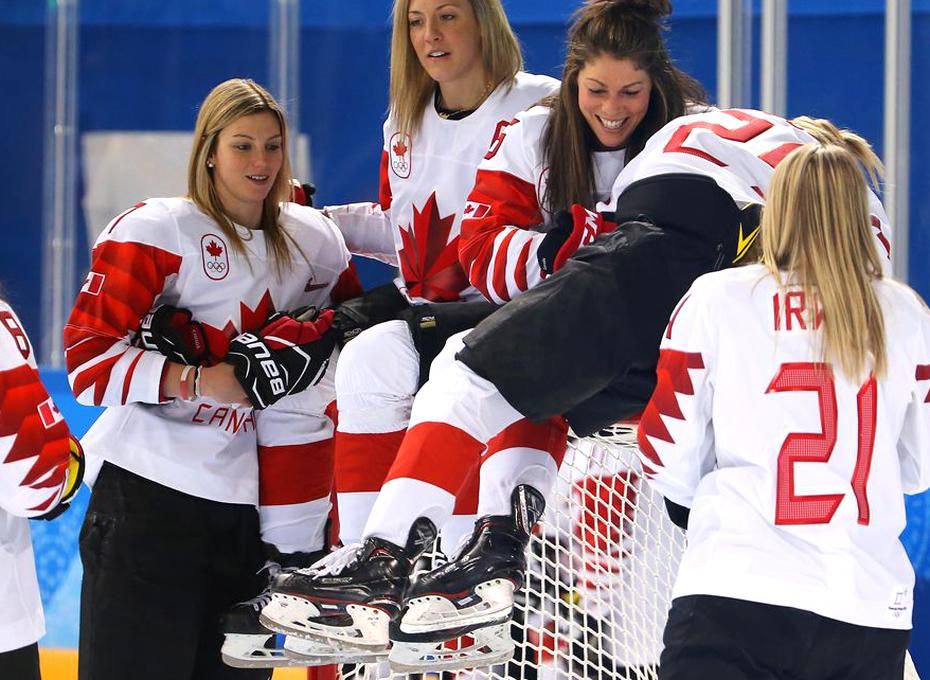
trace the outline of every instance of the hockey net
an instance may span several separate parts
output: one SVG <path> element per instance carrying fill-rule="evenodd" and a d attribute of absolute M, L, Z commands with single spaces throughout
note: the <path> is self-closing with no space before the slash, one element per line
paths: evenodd
<path fill-rule="evenodd" d="M 636 453 L 635 427 L 616 426 L 593 437 L 572 439 L 560 470 L 560 480 L 533 539 L 524 592 L 515 613 L 512 629 L 516 649 L 513 661 L 490 668 L 455 673 L 460 677 L 494 680 L 556 680 L 581 679 L 654 680 L 673 581 L 684 546 L 684 532 L 668 521 L 662 498 L 645 483 Z M 341 667 L 343 680 L 365 680 L 391 676 L 387 664 Z"/>

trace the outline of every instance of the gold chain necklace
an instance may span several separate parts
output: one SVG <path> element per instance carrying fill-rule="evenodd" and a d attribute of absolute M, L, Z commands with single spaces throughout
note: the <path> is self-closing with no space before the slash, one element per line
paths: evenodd
<path fill-rule="evenodd" d="M 494 83 L 488 82 L 475 104 L 455 110 L 447 110 L 443 108 L 441 102 L 442 96 L 441 89 L 437 87 L 435 103 L 436 111 L 440 118 L 445 119 L 449 119 L 467 112 L 472 112 L 479 108 L 492 92 Z"/>

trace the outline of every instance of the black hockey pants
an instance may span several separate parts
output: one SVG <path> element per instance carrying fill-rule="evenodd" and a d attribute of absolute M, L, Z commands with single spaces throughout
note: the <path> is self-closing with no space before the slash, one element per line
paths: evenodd
<path fill-rule="evenodd" d="M 807 611 L 716 596 L 695 595 L 677 598 L 673 602 L 664 633 L 664 649 L 660 661 L 659 680 L 900 680 L 903 676 L 905 653 L 911 631 L 859 626 L 827 618 Z"/>
<path fill-rule="evenodd" d="M 233 604 L 256 595 L 264 584 L 257 573 L 264 561 L 256 507 L 221 503 L 183 494 L 110 464 L 104 464 L 94 488 L 80 537 L 80 552 L 84 570 L 81 597 L 79 680 L 186 680 L 271 678 L 271 669 L 239 670 L 226 666 L 219 657 L 222 638 L 218 617 Z"/>
<path fill-rule="evenodd" d="M 37 642 L 18 649 L 0 653 L 0 677 L 4 680 L 40 680 L 40 668 Z"/>

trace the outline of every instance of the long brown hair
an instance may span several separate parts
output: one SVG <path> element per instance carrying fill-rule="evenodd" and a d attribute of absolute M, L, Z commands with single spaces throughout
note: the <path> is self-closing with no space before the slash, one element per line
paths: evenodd
<path fill-rule="evenodd" d="M 397 129 L 413 136 L 419 128 L 425 111 L 435 91 L 436 84 L 420 63 L 409 37 L 408 13 L 410 0 L 395 0 L 393 11 L 393 23 L 391 45 L 389 98 L 389 115 L 393 118 Z M 480 31 L 482 60 L 486 79 L 495 86 L 505 82 L 510 82 L 523 67 L 522 51 L 508 20 L 500 0 L 468 0 L 476 16 Z"/>
<path fill-rule="evenodd" d="M 553 109 L 542 141 L 549 177 L 543 203 L 551 213 L 577 203 L 592 207 L 595 179 L 591 154 L 596 141 L 578 106 L 578 74 L 587 63 L 603 55 L 618 59 L 629 59 L 650 76 L 652 87 L 647 114 L 630 136 L 626 151 L 626 163 L 638 154 L 649 137 L 671 119 L 684 114 L 689 103 L 699 104 L 706 101 L 706 94 L 698 82 L 673 65 L 662 36 L 665 26 L 664 19 L 672 12 L 670 0 L 589 0 L 578 11 L 570 29 L 560 91 L 543 101 Z"/>
<path fill-rule="evenodd" d="M 798 284 L 804 291 L 807 300 L 819 300 L 820 308 L 813 304 L 808 305 L 812 326 L 816 315 L 823 314 L 823 359 L 837 362 L 843 374 L 855 381 L 870 367 L 878 378 L 885 372 L 887 363 L 883 314 L 872 283 L 882 277 L 881 261 L 874 245 L 870 221 L 868 190 L 858 155 L 844 145 L 829 142 L 804 145 L 793 151 L 776 167 L 762 221 L 763 263 L 781 287 Z M 790 279 L 786 283 L 784 271 Z"/>
<path fill-rule="evenodd" d="M 188 167 L 188 197 L 204 212 L 214 219 L 221 230 L 237 252 L 245 254 L 244 242 L 224 209 L 216 189 L 212 171 L 208 166 L 208 161 L 213 155 L 220 132 L 241 117 L 269 111 L 276 117 L 281 131 L 282 165 L 264 202 L 258 227 L 264 235 L 268 249 L 273 255 L 278 274 L 291 264 L 289 246 L 292 242 L 279 223 L 280 204 L 288 200 L 291 189 L 291 168 L 288 152 L 288 136 L 286 116 L 282 108 L 267 90 L 250 79 L 230 79 L 219 84 L 207 95 L 200 107 L 195 127 L 193 144 Z"/>

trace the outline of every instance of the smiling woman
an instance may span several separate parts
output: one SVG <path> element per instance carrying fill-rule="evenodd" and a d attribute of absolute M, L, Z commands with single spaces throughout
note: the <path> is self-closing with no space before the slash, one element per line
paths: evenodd
<path fill-rule="evenodd" d="M 267 558 L 288 566 L 304 566 L 319 557 L 325 546 L 332 477 L 333 424 L 326 411 L 334 396 L 332 376 L 323 375 L 334 344 L 301 342 L 297 350 L 307 356 L 319 351 L 317 370 L 299 372 L 317 377 L 316 382 L 295 380 L 260 337 L 273 313 L 310 306 L 320 309 L 342 301 L 355 280 L 345 245 L 335 225 L 318 211 L 291 202 L 286 120 L 282 109 L 266 90 L 251 80 L 233 79 L 214 87 L 200 107 L 188 166 L 188 196 L 146 199 L 110 221 L 93 248 L 91 269 L 64 331 L 69 382 L 79 403 L 108 407 L 83 438 L 88 454 L 92 492 L 80 539 L 82 570 L 79 678 L 139 678 L 270 678 L 270 669 L 237 670 L 222 664 L 245 662 L 264 651 L 271 658 L 276 650 L 263 647 L 273 634 L 257 625 L 257 612 L 248 600 L 263 588 L 267 575 L 257 576 Z M 286 339 L 288 323 L 304 334 L 317 328 L 276 314 L 276 335 Z M 139 650 L 148 647 L 172 651 L 139 662 Z M 273 389 L 261 390 L 257 365 L 271 375 Z"/>
<path fill-rule="evenodd" d="M 518 419 L 492 439 L 478 441 L 445 421 L 415 424 L 396 451 L 411 416 L 411 399 L 418 388 L 417 359 L 434 374 L 441 362 L 425 351 L 424 337 L 438 349 L 451 334 L 446 320 L 464 305 L 439 306 L 454 282 L 457 297 L 470 296 L 469 284 L 490 302 L 503 303 L 530 291 L 580 244 L 575 231 L 591 238 L 608 225 L 590 209 L 607 198 L 624 162 L 637 153 L 650 133 L 703 98 L 701 87 L 671 64 L 660 33 L 671 5 L 665 0 L 600 0 L 584 3 L 569 33 L 569 55 L 560 89 L 529 110 L 494 120 L 490 148 L 469 156 L 476 164 L 465 166 L 456 147 L 465 143 L 462 123 L 474 121 L 499 93 L 500 87 L 482 103 L 488 82 L 497 83 L 487 57 L 500 42 L 488 34 L 481 14 L 500 5 L 476 0 L 399 0 L 396 4 L 392 77 L 410 69 L 410 79 L 392 82 L 392 92 L 420 93 L 405 104 L 392 99 L 392 116 L 413 124 L 386 128 L 385 171 L 390 180 L 391 213 L 409 195 L 403 179 L 419 171 L 428 202 L 415 205 L 411 222 L 400 222 L 401 262 L 408 294 L 430 302 L 411 312 L 413 323 L 391 322 L 367 330 L 345 348 L 336 376 L 340 411 L 337 455 L 340 519 L 365 539 L 363 546 L 351 546 L 315 577 L 295 573 L 273 587 L 273 599 L 263 614 L 282 630 L 307 631 L 341 645 L 364 646 L 369 656 L 385 653 L 389 634 L 388 617 L 372 612 L 378 623 L 357 637 L 351 612 L 371 611 L 370 601 L 398 614 L 409 569 L 437 526 L 475 529 L 469 547 L 439 576 L 416 581 L 412 590 L 436 588 L 425 610 L 412 605 L 400 619 L 401 632 L 391 631 L 391 660 L 396 671 L 434 671 L 495 663 L 507 657 L 509 604 L 483 635 L 504 635 L 499 645 L 485 645 L 483 636 L 465 636 L 451 644 L 454 631 L 471 630 L 491 617 L 466 623 L 462 601 L 481 603 L 464 609 L 495 608 L 463 573 L 488 574 L 497 566 L 469 561 L 491 540 L 488 556 L 504 544 L 514 568 L 500 579 L 519 582 L 523 550 L 541 496 L 549 494 L 566 448 L 567 426 L 561 415 L 537 421 Z M 451 199 L 434 159 L 470 171 L 471 192 L 460 213 L 435 202 L 437 197 Z M 476 473 L 480 475 L 477 523 L 456 520 Z M 526 488 L 522 528 L 513 527 L 512 491 Z M 316 613 L 298 603 L 324 598 L 339 616 Z M 499 350 L 527 353 L 537 340 Z M 411 466 L 409 450 L 421 443 L 423 455 Z M 567 231 L 551 224 L 569 210 Z M 342 466 L 355 488 L 343 487 L 338 475 Z M 448 251 L 457 248 L 458 269 L 449 262 Z M 423 134 L 435 135 L 437 146 L 429 149 Z M 477 316 L 452 331 L 464 329 L 482 319 Z M 584 73 L 584 94 L 579 94 L 579 74 Z M 487 412 L 477 407 L 470 417 L 479 418 Z M 482 533 L 492 519 L 496 533 Z M 454 229 L 461 214 L 461 237 Z M 387 554 L 392 566 L 382 567 Z M 362 533 L 356 529 L 368 517 Z"/>
<path fill-rule="evenodd" d="M 395 0 L 393 10 L 389 115 L 384 124 L 379 204 L 368 202 L 325 208 L 341 230 L 350 250 L 398 266 L 401 274 L 394 283 L 368 293 L 372 302 L 365 329 L 344 348 L 335 374 L 339 413 L 336 443 L 336 481 L 342 540 L 346 543 L 357 541 L 405 430 L 412 400 L 442 342 L 414 335 L 415 315 L 443 308 L 484 314 L 490 308 L 468 281 L 458 259 L 460 229 L 471 210 L 466 200 L 478 166 L 502 123 L 557 89 L 556 79 L 521 72 L 523 55 L 499 0 Z M 474 485 L 463 492 L 462 512 L 474 512 Z"/>
<path fill-rule="evenodd" d="M 618 59 L 608 55 L 601 55 L 587 62 L 578 75 L 579 91 L 578 108 L 600 145 L 606 149 L 623 149 L 632 133 L 639 125 L 648 111 L 653 82 L 648 73 L 640 68 L 631 59 Z"/>
<path fill-rule="evenodd" d="M 212 169 L 217 194 L 227 213 L 235 222 L 249 228 L 260 228 L 263 203 L 272 188 L 284 161 L 280 120 L 269 111 L 244 116 L 223 129 L 219 135 L 213 155 L 207 162 L 208 168 Z"/>

